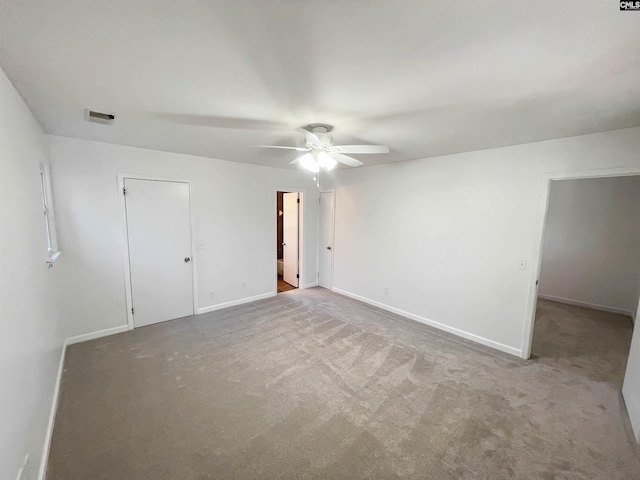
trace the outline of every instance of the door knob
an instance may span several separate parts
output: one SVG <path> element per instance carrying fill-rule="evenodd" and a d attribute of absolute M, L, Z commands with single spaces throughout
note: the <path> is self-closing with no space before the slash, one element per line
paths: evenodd
<path fill-rule="evenodd" d="M 286 242 L 285 244 L 283 241 L 282 246 L 286 246 Z"/>
<path fill-rule="evenodd" d="M 185 257 L 184 260 L 185 263 L 187 263 L 191 261 L 191 258 L 189 257 Z"/>
<path fill-rule="evenodd" d="M 327 250 L 331 250 L 332 249 L 331 246 L 327 246 L 326 248 Z"/>

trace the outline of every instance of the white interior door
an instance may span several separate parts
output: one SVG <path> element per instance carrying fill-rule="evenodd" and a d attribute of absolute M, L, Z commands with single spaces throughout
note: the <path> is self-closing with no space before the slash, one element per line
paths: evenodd
<path fill-rule="evenodd" d="M 330 290 L 332 286 L 333 262 L 334 219 L 335 205 L 335 196 L 334 192 L 320 192 L 320 240 L 319 285 Z"/>
<path fill-rule="evenodd" d="M 180 182 L 157 181 L 134 179 L 125 179 L 125 198 L 132 300 L 134 312 L 134 325 L 138 327 L 193 314 L 193 283 L 191 255 L 190 204 L 189 184 Z"/>
<path fill-rule="evenodd" d="M 296 191 L 295 193 L 284 193 L 283 198 L 283 257 L 284 265 L 283 280 L 291 285 L 298 287 L 299 260 L 299 195 Z"/>

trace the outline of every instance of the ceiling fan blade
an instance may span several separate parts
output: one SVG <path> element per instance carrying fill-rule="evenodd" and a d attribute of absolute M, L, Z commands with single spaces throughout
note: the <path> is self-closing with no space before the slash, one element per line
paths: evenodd
<path fill-rule="evenodd" d="M 374 154 L 389 153 L 389 147 L 380 145 L 344 145 L 340 146 L 336 146 L 332 147 L 332 151 L 340 153 L 357 154 Z"/>
<path fill-rule="evenodd" d="M 360 161 L 356 159 L 340 153 L 334 152 L 332 152 L 332 155 L 335 160 L 341 163 L 345 164 L 349 166 L 356 167 L 363 165 L 363 162 Z"/>
<path fill-rule="evenodd" d="M 294 150 L 298 151 L 305 152 L 309 151 L 309 148 L 298 147 L 280 146 L 276 146 L 256 145 L 248 145 L 249 148 L 262 148 L 281 149 Z"/>
<path fill-rule="evenodd" d="M 316 148 L 322 149 L 323 147 L 322 141 L 321 141 L 319 137 L 313 133 L 305 129 L 301 129 L 305 137 L 306 143 L 311 145 Z"/>

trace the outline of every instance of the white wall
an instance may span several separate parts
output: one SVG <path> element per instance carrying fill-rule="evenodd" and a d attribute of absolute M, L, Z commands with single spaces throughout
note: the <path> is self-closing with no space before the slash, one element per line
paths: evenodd
<path fill-rule="evenodd" d="M 62 350 L 63 336 L 53 294 L 54 282 L 58 281 L 56 268 L 47 270 L 45 231 L 41 200 L 39 163 L 47 163 L 46 140 L 40 127 L 2 70 L 0 70 L 0 398 L 0 478 L 14 479 L 27 454 L 29 455 L 29 473 L 37 472 L 40 463 L 55 382 Z"/>
<path fill-rule="evenodd" d="M 542 174 L 629 166 L 640 167 L 640 127 L 603 133 L 365 168 L 340 170 L 333 175 L 337 193 L 336 214 L 334 284 L 336 289 L 403 312 L 418 320 L 434 322 L 441 328 L 517 355 L 522 353 L 530 290 L 535 280 L 531 272 L 533 256 L 536 245 L 536 223 Z M 527 270 L 518 268 L 521 261 L 527 261 Z"/>
<path fill-rule="evenodd" d="M 62 278 L 60 296 L 68 323 L 67 337 L 127 325 L 122 251 L 123 235 L 123 213 L 117 179 L 117 173 L 139 174 L 159 178 L 190 180 L 192 184 L 192 205 L 195 215 L 194 229 L 197 243 L 205 247 L 194 252 L 194 261 L 197 271 L 199 306 L 205 308 L 275 291 L 276 221 L 276 187 L 305 189 L 304 216 L 304 274 L 301 285 L 316 283 L 317 243 L 317 190 L 309 173 L 230 162 L 220 160 L 51 136 L 50 141 L 51 166 L 57 213 L 58 241 L 65 254 L 59 265 Z M 209 299 L 209 290 L 216 290 L 215 299 Z"/>
<path fill-rule="evenodd" d="M 552 181 L 551 185 L 545 235 L 539 292 L 542 296 L 598 307 L 602 307 L 634 315 L 638 306 L 640 269 L 640 176 Z"/>

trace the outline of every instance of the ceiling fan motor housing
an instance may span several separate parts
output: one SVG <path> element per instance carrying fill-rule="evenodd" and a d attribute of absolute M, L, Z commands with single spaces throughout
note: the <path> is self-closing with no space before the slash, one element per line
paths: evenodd
<path fill-rule="evenodd" d="M 302 127 L 304 129 L 315 134 L 322 142 L 323 146 L 328 147 L 333 146 L 333 139 L 329 132 L 333 131 L 333 126 L 326 124 L 317 123 L 313 123 Z M 311 146 L 308 142 L 306 147 L 311 147 Z"/>
<path fill-rule="evenodd" d="M 302 127 L 302 128 L 307 130 L 316 134 L 321 133 L 330 133 L 333 129 L 334 127 L 332 125 L 319 123 L 313 123 Z"/>

